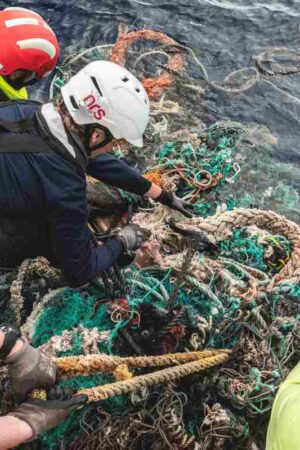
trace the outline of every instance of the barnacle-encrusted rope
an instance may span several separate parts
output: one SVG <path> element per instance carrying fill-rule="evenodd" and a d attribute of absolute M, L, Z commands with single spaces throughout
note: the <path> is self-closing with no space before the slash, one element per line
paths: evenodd
<path fill-rule="evenodd" d="M 119 357 L 100 355 L 95 355 L 63 358 L 55 359 L 61 375 L 86 375 L 98 371 L 105 372 L 115 370 L 119 365 L 124 365 L 141 368 L 157 366 L 175 365 L 174 367 L 170 367 L 144 375 L 137 376 L 126 380 L 82 390 L 77 393 L 87 394 L 90 401 L 95 401 L 104 400 L 117 395 L 121 395 L 140 390 L 142 388 L 151 386 L 176 380 L 188 375 L 204 370 L 227 361 L 230 355 L 230 351 L 226 350 L 208 350 L 201 352 L 195 352 L 171 354 L 158 356 L 134 357 L 123 358 Z M 44 398 L 45 392 L 40 390 L 36 390 L 31 393 L 31 398 Z"/>
<path fill-rule="evenodd" d="M 16 323 L 19 327 L 22 321 L 21 314 L 23 308 L 24 300 L 22 293 L 23 284 L 25 279 L 26 274 L 31 264 L 32 260 L 31 259 L 27 259 L 22 262 L 19 269 L 16 279 L 12 282 L 10 290 L 11 298 L 11 306 L 15 314 L 16 319 Z"/>

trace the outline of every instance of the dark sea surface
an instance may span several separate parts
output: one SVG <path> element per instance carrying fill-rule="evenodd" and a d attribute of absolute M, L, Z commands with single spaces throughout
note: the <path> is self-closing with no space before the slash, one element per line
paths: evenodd
<path fill-rule="evenodd" d="M 97 44 L 115 42 L 118 35 L 118 24 L 123 23 L 135 28 L 147 27 L 165 31 L 181 42 L 200 52 L 210 78 L 214 80 L 222 80 L 233 71 L 246 66 L 254 66 L 253 57 L 270 47 L 286 47 L 292 50 L 299 50 L 300 42 L 300 1 L 294 0 L 259 2 L 242 0 L 238 1 L 192 0 L 159 1 L 153 0 L 53 0 L 49 1 L 41 0 L 34 1 L 22 0 L 18 2 L 0 1 L 0 8 L 18 5 L 35 10 L 48 20 L 57 35 L 61 45 L 63 58 L 65 50 L 75 43 L 83 48 Z M 246 93 L 236 97 L 213 92 L 208 93 L 209 121 L 224 120 L 235 120 L 245 122 L 254 122 L 266 125 L 279 140 L 279 157 L 286 161 L 300 158 L 300 128 L 299 124 L 300 112 L 300 100 L 292 101 L 291 97 L 286 97 L 269 85 L 259 82 Z M 279 78 L 275 84 L 294 96 L 300 99 L 300 73 Z"/>
<path fill-rule="evenodd" d="M 181 42 L 196 50 L 207 70 L 210 80 L 221 81 L 233 71 L 246 67 L 254 67 L 254 57 L 271 47 L 284 47 L 294 51 L 299 51 L 300 39 L 299 27 L 300 21 L 300 1 L 295 0 L 256 2 L 251 0 L 227 1 L 203 0 L 176 0 L 172 1 L 138 0 L 66 0 L 36 1 L 22 0 L 16 3 L 8 1 L 0 1 L 0 7 L 20 5 L 35 10 L 48 20 L 58 37 L 62 49 L 61 60 L 70 48 L 82 49 L 98 44 L 113 43 L 117 40 L 119 23 L 123 23 L 134 29 L 149 28 L 165 31 Z M 207 123 L 212 123 L 218 120 L 231 120 L 243 122 L 253 122 L 267 126 L 270 131 L 278 140 L 275 156 L 277 160 L 295 163 L 300 163 L 300 128 L 299 124 L 300 102 L 300 73 L 272 78 L 272 82 L 277 88 L 263 81 L 258 81 L 253 87 L 242 94 L 233 96 L 217 91 L 209 91 L 206 95 L 207 114 L 203 120 Z M 46 99 L 48 80 L 31 95 Z M 293 63 L 300 65 L 299 61 Z"/>

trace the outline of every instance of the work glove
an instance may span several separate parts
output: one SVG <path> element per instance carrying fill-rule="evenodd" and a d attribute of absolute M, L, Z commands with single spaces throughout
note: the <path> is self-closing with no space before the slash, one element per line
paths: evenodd
<path fill-rule="evenodd" d="M 31 428 L 33 432 L 32 439 L 36 438 L 39 434 L 57 426 L 66 419 L 71 411 L 83 405 L 88 400 L 88 396 L 83 394 L 73 396 L 74 390 L 69 388 L 61 388 L 58 386 L 47 390 L 47 400 L 37 400 L 39 399 L 28 400 L 20 405 L 15 411 L 8 414 L 26 422 Z"/>
<path fill-rule="evenodd" d="M 170 208 L 178 211 L 188 218 L 192 218 L 193 214 L 188 210 L 192 208 L 192 205 L 189 203 L 179 198 L 174 194 L 163 190 L 159 196 L 154 200 Z"/>
<path fill-rule="evenodd" d="M 117 234 L 116 238 L 120 240 L 124 246 L 125 252 L 137 250 L 149 237 L 150 233 L 146 230 L 142 228 L 135 224 L 130 224 L 125 227 Z"/>
<path fill-rule="evenodd" d="M 14 393 L 19 400 L 22 401 L 28 391 L 40 386 L 47 387 L 55 384 L 57 373 L 56 364 L 48 357 L 31 346 L 23 337 L 24 344 L 20 350 L 5 359 L 4 363 L 8 365 L 8 370 Z"/>

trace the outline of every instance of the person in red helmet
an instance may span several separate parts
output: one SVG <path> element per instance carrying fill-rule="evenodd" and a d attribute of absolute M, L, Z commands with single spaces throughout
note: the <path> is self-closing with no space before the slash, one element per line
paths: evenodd
<path fill-rule="evenodd" d="M 21 443 L 34 438 L 40 433 L 55 426 L 64 420 L 72 410 L 86 402 L 86 397 L 70 394 L 66 398 L 54 389 L 51 400 L 43 401 L 28 401 L 23 394 L 35 386 L 44 386 L 48 388 L 55 383 L 56 375 L 56 366 L 49 358 L 30 346 L 24 338 L 20 338 L 10 325 L 0 324 L 0 363 L 7 364 L 15 395 L 22 393 L 22 399 L 18 396 L 19 404 L 15 411 L 6 416 L 0 417 L 0 450 L 11 448 Z M 0 101 L 15 100 L 27 100 L 28 97 L 26 87 L 33 84 L 51 72 L 56 65 L 59 55 L 59 47 L 56 36 L 45 20 L 38 14 L 25 8 L 11 7 L 0 11 Z"/>
<path fill-rule="evenodd" d="M 28 98 L 26 86 L 33 84 L 45 76 L 52 71 L 56 64 L 59 56 L 59 47 L 56 36 L 45 20 L 38 14 L 25 8 L 15 7 L 11 7 L 0 11 L 0 101 L 9 100 L 24 100 Z"/>

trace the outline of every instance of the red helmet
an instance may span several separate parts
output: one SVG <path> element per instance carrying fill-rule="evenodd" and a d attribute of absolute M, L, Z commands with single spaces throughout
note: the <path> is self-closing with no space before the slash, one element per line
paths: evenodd
<path fill-rule="evenodd" d="M 59 54 L 59 46 L 55 34 L 43 18 L 36 13 L 24 8 L 17 7 L 13 7 L 0 11 L 0 75 L 9 75 L 13 72 L 20 69 L 24 69 L 35 73 L 37 79 L 40 79 L 53 69 L 57 62 Z"/>

